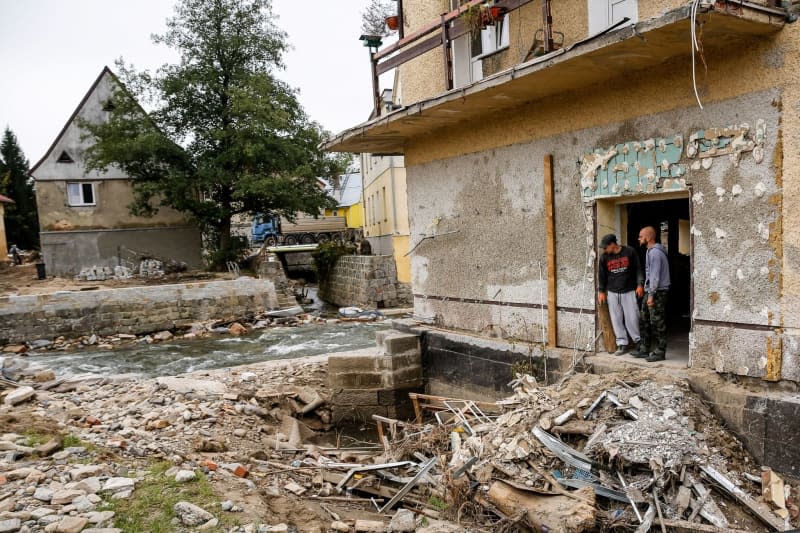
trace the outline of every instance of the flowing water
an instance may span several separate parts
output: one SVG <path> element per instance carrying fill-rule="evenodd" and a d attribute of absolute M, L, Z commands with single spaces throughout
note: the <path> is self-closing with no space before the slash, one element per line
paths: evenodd
<path fill-rule="evenodd" d="M 58 376 L 81 374 L 88 372 L 105 375 L 132 373 L 147 377 L 167 376 L 199 370 L 221 368 L 279 359 L 287 359 L 367 348 L 375 345 L 375 332 L 390 328 L 387 321 L 374 323 L 345 323 L 264 329 L 240 337 L 218 336 L 195 339 L 180 339 L 154 344 L 138 343 L 111 350 L 101 350 L 90 347 L 76 352 L 49 352 L 45 355 L 30 355 L 29 362 L 53 369 Z"/>

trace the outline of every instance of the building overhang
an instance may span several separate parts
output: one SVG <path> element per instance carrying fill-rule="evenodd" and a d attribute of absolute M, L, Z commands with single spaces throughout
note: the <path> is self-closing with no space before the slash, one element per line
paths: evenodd
<path fill-rule="evenodd" d="M 686 6 L 655 18 L 605 34 L 599 34 L 501 72 L 474 83 L 400 109 L 344 131 L 323 145 L 325 151 L 380 154 L 385 155 L 404 154 L 409 141 L 417 136 L 514 107 L 520 103 L 540 100 L 560 93 L 593 85 L 633 71 L 650 68 L 676 57 L 690 55 L 691 7 Z M 787 20 L 786 11 L 738 1 L 733 12 L 711 9 L 698 14 L 698 20 L 703 22 L 702 43 L 707 48 L 730 47 L 779 32 Z"/>

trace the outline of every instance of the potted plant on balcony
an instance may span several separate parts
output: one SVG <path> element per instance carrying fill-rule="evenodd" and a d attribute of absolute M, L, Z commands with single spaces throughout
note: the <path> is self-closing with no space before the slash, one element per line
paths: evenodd
<path fill-rule="evenodd" d="M 362 32 L 367 35 L 382 37 L 386 37 L 393 34 L 397 29 L 399 24 L 399 20 L 394 0 L 372 0 L 367 7 L 361 14 L 362 20 Z"/>
<path fill-rule="evenodd" d="M 482 5 L 471 5 L 459 16 L 460 20 L 469 28 L 471 33 L 479 32 L 494 22 L 489 7 Z"/>

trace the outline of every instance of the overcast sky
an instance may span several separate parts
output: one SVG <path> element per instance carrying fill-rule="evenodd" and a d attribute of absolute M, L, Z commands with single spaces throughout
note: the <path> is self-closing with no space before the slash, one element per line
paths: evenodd
<path fill-rule="evenodd" d="M 165 46 L 153 44 L 149 35 L 164 32 L 166 19 L 172 15 L 173 0 L 0 0 L 0 128 L 11 127 L 31 165 L 41 158 L 104 66 L 114 69 L 114 61 L 120 57 L 140 70 L 156 68 L 165 63 L 177 62 L 177 55 Z M 370 0 L 273 0 L 273 10 L 279 17 L 277 25 L 287 32 L 292 49 L 286 57 L 287 69 L 277 74 L 300 92 L 299 99 L 309 116 L 334 133 L 365 121 L 371 109 L 371 86 L 368 53 L 359 40 L 361 20 L 359 15 Z"/>

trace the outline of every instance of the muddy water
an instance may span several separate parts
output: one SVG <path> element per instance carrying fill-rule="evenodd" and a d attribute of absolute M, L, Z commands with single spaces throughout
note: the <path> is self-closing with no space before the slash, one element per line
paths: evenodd
<path fill-rule="evenodd" d="M 147 377 L 172 375 L 199 370 L 221 368 L 279 359 L 289 359 L 366 348 L 375 345 L 375 332 L 390 328 L 389 321 L 376 323 L 347 323 L 264 329 L 241 337 L 219 336 L 196 339 L 176 340 L 154 344 L 139 343 L 112 350 L 101 350 L 90 348 L 75 352 L 61 352 L 38 355 L 31 354 L 29 362 L 53 369 L 58 376 L 81 374 L 89 372 L 106 375 L 132 373 Z"/>

